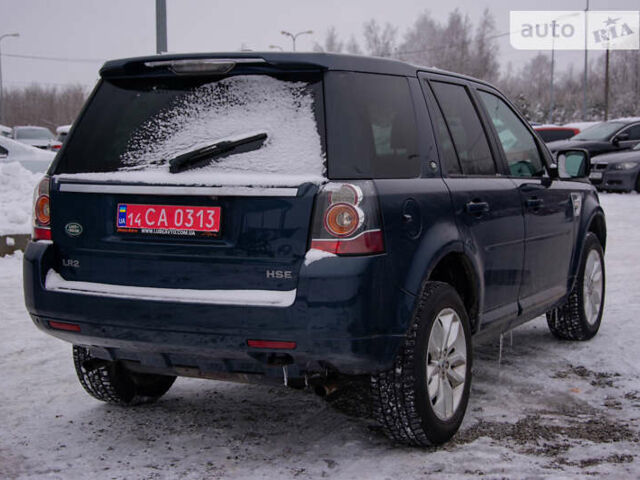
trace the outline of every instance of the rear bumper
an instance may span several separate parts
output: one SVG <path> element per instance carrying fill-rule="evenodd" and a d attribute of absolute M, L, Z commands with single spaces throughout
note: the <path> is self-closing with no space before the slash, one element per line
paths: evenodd
<path fill-rule="evenodd" d="M 26 306 L 35 324 L 45 332 L 74 344 L 88 346 L 99 358 L 130 360 L 151 368 L 175 372 L 177 367 L 187 367 L 201 372 L 252 373 L 277 376 L 282 374 L 282 361 L 289 363 L 290 377 L 332 369 L 347 374 L 364 374 L 390 368 L 409 324 L 415 298 L 386 283 L 387 259 L 385 255 L 366 257 L 338 257 L 326 258 L 301 268 L 298 285 L 293 301 L 277 306 L 251 305 L 226 305 L 143 298 L 114 297 L 104 293 L 45 288 L 45 279 L 53 264 L 55 245 L 33 241 L 27 247 L 24 258 L 24 285 Z M 246 341 L 254 339 L 297 342 L 294 350 L 273 350 L 249 348 Z M 50 321 L 74 323 L 80 327 L 80 333 L 51 328 Z M 273 353 L 281 354 L 273 365 Z"/>

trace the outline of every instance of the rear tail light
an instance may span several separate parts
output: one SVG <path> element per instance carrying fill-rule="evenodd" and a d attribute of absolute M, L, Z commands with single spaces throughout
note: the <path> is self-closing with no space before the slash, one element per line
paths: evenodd
<path fill-rule="evenodd" d="M 39 240 L 51 240 L 50 219 L 50 208 L 49 185 L 50 178 L 46 175 L 38 184 L 34 192 L 34 201 L 33 232 L 32 239 L 36 241 Z"/>
<path fill-rule="evenodd" d="M 364 255 L 375 254 L 384 252 L 384 245 L 377 194 L 371 181 L 361 181 L 350 183 L 327 183 L 317 195 L 312 230 L 311 248 L 320 250 L 339 255 Z"/>

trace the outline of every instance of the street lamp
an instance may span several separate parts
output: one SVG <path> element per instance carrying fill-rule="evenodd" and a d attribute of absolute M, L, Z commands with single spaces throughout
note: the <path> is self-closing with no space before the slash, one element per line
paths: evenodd
<path fill-rule="evenodd" d="M 2 75 L 1 62 L 2 58 L 1 53 L 1 49 L 0 52 L 0 122 L 2 122 L 3 117 L 3 113 L 2 109 L 3 105 L 3 92 Z M 11 34 L 6 34 L 0 35 L 0 43 L 4 38 L 11 37 L 19 37 L 19 33 L 9 33 Z"/>
<path fill-rule="evenodd" d="M 295 34 L 283 30 L 282 32 L 281 30 L 281 34 L 289 37 L 292 39 L 293 49 L 294 53 L 296 50 L 296 41 L 297 37 L 298 37 L 305 34 L 313 34 L 313 31 L 311 30 L 299 32 Z"/>

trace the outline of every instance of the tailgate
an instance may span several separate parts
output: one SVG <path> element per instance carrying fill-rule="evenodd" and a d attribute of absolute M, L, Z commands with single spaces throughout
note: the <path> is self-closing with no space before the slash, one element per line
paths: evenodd
<path fill-rule="evenodd" d="M 306 252 L 314 198 L 318 187 L 312 184 L 288 188 L 196 187 L 67 183 L 54 178 L 51 187 L 51 218 L 52 238 L 55 248 L 55 269 L 65 280 L 129 286 L 200 290 L 293 290 L 297 287 L 299 269 Z M 118 211 L 131 204 L 140 208 L 154 208 L 154 213 L 163 209 L 170 215 L 183 215 L 175 212 L 195 212 L 216 210 L 220 216 L 215 231 L 190 233 L 183 223 L 172 223 L 173 229 L 134 229 L 118 227 Z"/>

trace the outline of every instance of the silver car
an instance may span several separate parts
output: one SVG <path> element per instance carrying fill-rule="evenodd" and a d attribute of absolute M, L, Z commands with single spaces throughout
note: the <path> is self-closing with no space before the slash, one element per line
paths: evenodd
<path fill-rule="evenodd" d="M 42 173 L 46 172 L 53 159 L 55 158 L 55 153 L 29 146 L 0 135 L 0 163 L 7 163 L 15 161 L 20 163 L 25 168 L 36 173 Z"/>

